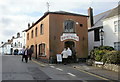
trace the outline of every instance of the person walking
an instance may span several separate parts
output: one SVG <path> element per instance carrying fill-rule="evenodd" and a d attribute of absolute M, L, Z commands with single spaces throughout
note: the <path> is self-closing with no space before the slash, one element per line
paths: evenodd
<path fill-rule="evenodd" d="M 72 60 L 72 52 L 70 48 L 68 46 L 66 53 L 67 51 L 68 57 L 68 62 L 70 63 Z"/>
<path fill-rule="evenodd" d="M 28 48 L 26 48 L 25 53 L 25 60 L 27 64 L 28 61 Z"/>
<path fill-rule="evenodd" d="M 61 54 L 63 55 L 62 59 L 63 57 L 63 62 L 65 66 L 67 63 L 68 54 L 67 53 L 66 49 L 65 47 Z"/>
<path fill-rule="evenodd" d="M 23 59 L 25 58 L 25 45 L 22 50 L 22 61 L 23 63 Z"/>
<path fill-rule="evenodd" d="M 33 52 L 31 47 L 28 51 L 29 60 L 31 60 L 31 59 Z"/>

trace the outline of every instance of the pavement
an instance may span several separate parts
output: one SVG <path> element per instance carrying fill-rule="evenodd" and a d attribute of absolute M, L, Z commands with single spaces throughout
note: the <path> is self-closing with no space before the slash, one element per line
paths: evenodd
<path fill-rule="evenodd" d="M 40 65 L 41 63 L 41 66 L 49 65 L 54 66 L 58 66 L 58 67 L 62 66 L 60 67 L 64 66 L 71 67 L 75 69 L 84 73 L 88 73 L 87 74 L 101 78 L 103 78 L 104 80 L 104 77 L 106 81 L 107 79 L 112 80 L 119 80 L 120 82 L 120 76 L 118 72 L 116 72 L 112 71 L 97 67 L 92 66 L 88 66 L 85 62 L 77 63 L 72 63 L 65 65 L 61 63 L 62 64 L 49 64 L 48 62 L 44 62 L 33 58 L 33 61 L 36 61 L 38 64 L 38 61 Z"/>

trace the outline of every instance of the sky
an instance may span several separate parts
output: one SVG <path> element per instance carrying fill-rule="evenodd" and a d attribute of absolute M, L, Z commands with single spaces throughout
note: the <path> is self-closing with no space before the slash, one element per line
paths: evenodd
<path fill-rule="evenodd" d="M 117 7 L 119 0 L 0 0 L 0 42 L 6 42 L 7 40 L 12 38 L 12 36 L 16 36 L 17 32 L 20 32 L 28 28 L 28 23 L 32 24 L 32 22 L 35 22 L 48 10 L 47 7 L 46 3 L 49 2 L 50 8 L 49 6 L 49 11 L 64 11 L 74 13 L 80 14 L 87 15 L 87 11 L 89 7 L 92 7 L 94 12 L 94 15 L 96 15 L 111 9 Z"/>

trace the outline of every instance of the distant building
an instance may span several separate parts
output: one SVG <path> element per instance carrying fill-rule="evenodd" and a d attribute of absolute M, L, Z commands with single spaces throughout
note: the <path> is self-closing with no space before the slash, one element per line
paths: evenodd
<path fill-rule="evenodd" d="M 66 48 L 69 47 L 77 53 L 73 55 L 75 55 L 77 59 L 83 58 L 87 58 L 88 56 L 88 42 L 87 21 L 87 17 L 89 16 L 78 14 L 72 13 L 61 11 L 58 12 L 48 12 L 44 14 L 41 18 L 30 27 L 28 28 L 27 33 L 27 47 L 32 47 L 34 52 L 34 57 L 44 59 L 48 59 L 48 60 L 52 58 L 56 59 L 56 54 L 61 54 L 61 53 L 65 47 Z"/>
<path fill-rule="evenodd" d="M 92 16 L 90 15 L 93 15 L 93 11 L 91 7 L 90 9 L 89 7 L 88 12 L 90 16 L 89 17 L 88 24 L 88 45 L 89 43 L 88 48 L 89 54 L 91 50 L 100 46 L 111 46 L 115 48 L 117 51 L 118 49 L 114 46 L 118 46 L 118 45 L 120 41 L 120 40 L 116 40 L 119 38 L 118 33 L 120 32 L 116 32 L 115 34 L 114 30 L 115 32 L 115 26 L 114 22 L 117 21 L 118 21 L 118 8 L 119 6 L 115 8 L 99 14 L 95 16 Z M 115 24 L 117 25 L 116 27 L 118 30 L 118 25 L 119 27 L 118 23 Z M 101 31 L 103 31 L 103 35 L 101 37 Z M 114 12 L 114 16 L 113 14 Z M 116 12 L 116 16 L 115 14 Z M 92 20 L 92 24 L 91 22 Z M 109 17 L 110 16 L 112 17 Z"/>
<path fill-rule="evenodd" d="M 18 54 L 18 52 L 24 47 L 22 46 L 26 46 L 26 31 L 24 31 L 26 30 L 22 31 L 21 36 L 20 33 L 17 33 L 17 37 L 14 38 L 12 42 L 13 52 L 13 54 Z"/>
<path fill-rule="evenodd" d="M 1 54 L 4 55 L 11 55 L 12 53 L 11 49 L 12 50 L 11 42 L 9 39 L 8 42 L 3 43 L 1 46 Z"/>

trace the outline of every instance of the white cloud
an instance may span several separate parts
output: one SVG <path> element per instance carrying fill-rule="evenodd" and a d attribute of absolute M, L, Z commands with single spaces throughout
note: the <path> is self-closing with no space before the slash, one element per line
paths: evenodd
<path fill-rule="evenodd" d="M 102 11 L 112 8 L 116 5 L 119 0 L 71 0 L 73 1 L 67 0 L 0 0 L 0 39 L 1 37 L 0 41 L 5 41 L 10 38 L 16 33 L 21 31 L 27 28 L 28 21 L 29 22 L 31 23 L 37 21 L 44 13 L 45 12 L 47 11 L 46 2 L 49 2 L 50 4 L 50 11 L 57 11 L 61 10 L 64 11 L 80 13 L 87 14 L 87 10 L 89 6 L 93 6 L 95 9 L 94 11 L 100 10 L 99 13 Z M 108 7 L 104 7 L 106 6 L 103 2 L 115 2 L 116 4 L 107 5 L 107 6 Z M 100 7 L 100 1 L 101 3 L 102 1 L 101 5 Z"/>

